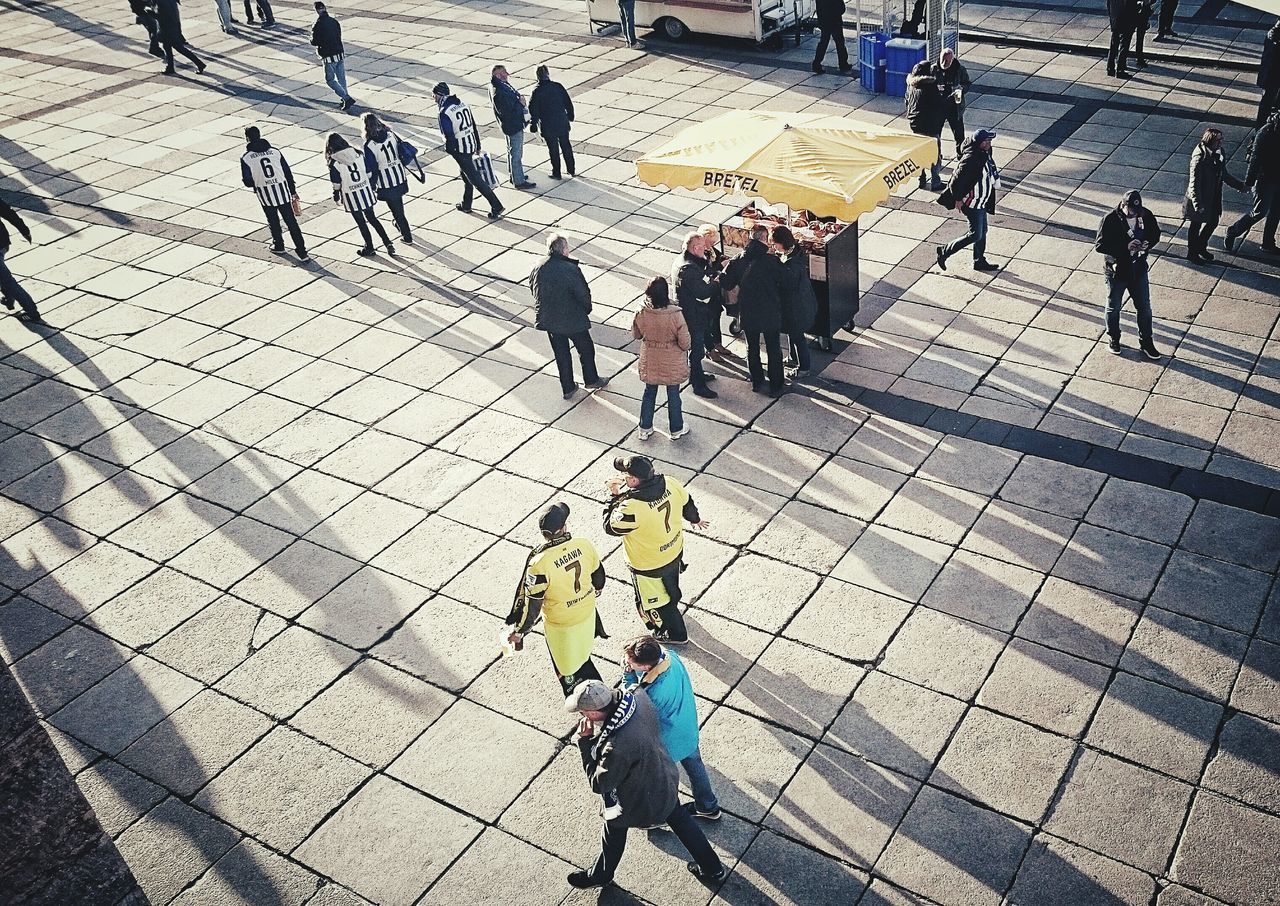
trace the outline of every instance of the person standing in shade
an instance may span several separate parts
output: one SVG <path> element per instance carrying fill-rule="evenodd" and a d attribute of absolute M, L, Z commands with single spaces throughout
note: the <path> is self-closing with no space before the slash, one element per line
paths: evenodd
<path fill-rule="evenodd" d="M 1138 26 L 1138 6 L 1141 0 L 1107 0 L 1107 17 L 1111 23 L 1111 42 L 1107 50 L 1107 75 L 1122 79 L 1129 79 L 1129 71 L 1125 68 L 1129 58 L 1129 48 L 1133 41 L 1133 32 Z"/>
<path fill-rule="evenodd" d="M 590 333 L 591 292 L 578 262 L 567 257 L 569 243 L 565 237 L 553 233 L 548 239 L 548 257 L 532 270 L 529 280 L 535 307 L 535 328 L 548 333 L 555 360 L 564 400 L 572 399 L 579 388 L 574 377 L 570 343 L 577 350 L 585 386 L 590 389 L 600 389 L 607 385 L 608 380 L 600 377 L 596 368 L 594 345 Z"/>
<path fill-rule="evenodd" d="M 374 180 L 377 197 L 385 202 L 390 210 L 395 224 L 406 244 L 412 244 L 411 231 L 405 214 L 404 199 L 408 190 L 408 173 L 401 159 L 401 142 L 398 136 L 383 123 L 377 115 L 371 112 L 364 116 L 364 160 L 366 168 Z"/>
<path fill-rule="evenodd" d="M 529 190 L 537 185 L 526 178 L 522 160 L 525 127 L 528 111 L 524 97 L 510 84 L 508 72 L 503 65 L 495 65 L 491 71 L 491 99 L 496 118 L 507 143 L 509 171 L 513 188 Z"/>
<path fill-rule="evenodd" d="M 722 364 L 725 360 L 736 361 L 739 357 L 723 345 L 723 332 L 721 326 L 721 317 L 725 310 L 723 292 L 719 285 L 719 278 L 722 274 L 725 266 L 725 256 L 717 246 L 720 239 L 720 232 L 717 226 L 710 224 L 704 224 L 697 229 L 701 236 L 703 253 L 707 263 L 707 275 L 712 287 L 712 293 L 707 307 L 706 357 Z"/>
<path fill-rule="evenodd" d="M 384 244 L 389 255 L 394 255 L 394 247 L 385 230 L 374 214 L 376 198 L 362 153 L 350 147 L 346 140 L 335 133 L 330 135 L 326 143 L 325 156 L 333 189 L 334 202 L 341 201 L 343 208 L 351 214 L 365 243 L 358 253 L 361 257 L 371 257 L 375 254 L 370 231 L 371 226 Z"/>
<path fill-rule="evenodd" d="M 710 311 L 709 307 L 714 288 L 707 274 L 708 262 L 703 253 L 703 238 L 698 232 L 685 235 L 682 254 L 673 261 L 672 278 L 677 302 L 684 315 L 690 336 L 689 359 L 690 383 L 696 396 L 713 399 L 719 396 L 707 384 L 716 378 L 704 369 L 703 362 L 706 349 Z"/>
<path fill-rule="evenodd" d="M 313 4 L 318 17 L 313 26 L 310 42 L 316 49 L 317 53 L 323 64 L 326 83 L 340 99 L 339 109 L 345 111 L 354 105 L 354 100 L 349 93 L 345 67 L 345 53 L 340 22 L 329 14 L 325 4 L 318 0 Z"/>
<path fill-rule="evenodd" d="M 784 271 L 783 308 L 783 327 L 790 340 L 790 352 L 797 365 L 796 378 L 805 378 L 811 374 L 811 354 L 806 333 L 812 326 L 816 316 L 818 304 L 812 284 L 808 254 L 798 245 L 791 230 L 783 225 L 773 230 L 773 240 L 781 250 Z"/>
<path fill-rule="evenodd" d="M 567 90 L 559 83 L 551 80 L 547 65 L 539 65 L 536 70 L 538 85 L 534 88 L 529 102 L 530 132 L 536 134 L 540 131 L 547 146 L 550 158 L 552 179 L 561 179 L 561 157 L 563 157 L 565 171 L 572 177 L 576 175 L 574 153 L 569 139 L 570 125 L 574 119 L 574 108 Z"/>
<path fill-rule="evenodd" d="M 1197 264 L 1211 263 L 1215 258 L 1207 249 L 1208 242 L 1219 223 L 1223 207 L 1222 190 L 1224 181 L 1239 191 L 1245 191 L 1244 184 L 1228 171 L 1222 149 L 1222 132 L 1212 127 L 1205 130 L 1200 141 L 1191 153 L 1188 186 L 1184 200 L 1184 216 L 1188 219 L 1187 260 Z"/>
<path fill-rule="evenodd" d="M 1147 64 L 1145 53 L 1145 40 L 1153 11 L 1152 0 L 1138 0 L 1138 5 L 1133 44 L 1135 63 L 1138 68 L 1145 68 Z"/>
<path fill-rule="evenodd" d="M 753 228 L 744 254 L 728 264 L 721 282 L 722 289 L 729 292 L 738 287 L 739 318 L 747 345 L 748 366 L 753 392 L 764 393 L 765 370 L 760 358 L 760 345 L 763 340 L 767 355 L 768 394 L 776 398 L 785 392 L 783 355 L 781 349 L 781 335 L 783 328 L 782 308 L 785 277 L 782 263 L 769 252 L 769 229 L 760 223 Z"/>
<path fill-rule="evenodd" d="M 572 537 L 567 528 L 569 506 L 561 502 L 549 507 L 538 520 L 544 542 L 530 556 L 514 606 L 505 623 L 512 628 L 507 642 L 519 650 L 526 635 L 542 616 L 546 641 L 563 696 L 568 696 L 581 681 L 602 678 L 590 656 L 595 637 L 608 638 L 598 617 L 597 595 L 605 587 L 606 575 L 598 554 L 591 541 Z"/>
<path fill-rule="evenodd" d="M 160 46 L 159 37 L 159 25 L 153 2 L 146 0 L 130 0 L 130 7 L 135 16 L 135 22 L 144 26 L 148 33 L 149 39 L 148 53 L 162 59 L 166 56 Z"/>
<path fill-rule="evenodd" d="M 947 122 L 951 129 L 955 143 L 957 156 L 965 138 L 963 118 L 963 107 L 964 99 L 971 85 L 971 81 L 966 69 L 950 48 L 945 48 L 940 55 L 939 62 L 933 72 L 938 88 L 944 99 L 944 108 Z"/>
<path fill-rule="evenodd" d="M 637 436 L 642 442 L 652 436 L 658 388 L 666 387 L 670 439 L 675 440 L 687 434 L 689 429 L 684 424 L 680 396 L 681 385 L 689 375 L 688 353 L 691 343 L 689 330 L 681 308 L 670 305 L 668 281 L 659 275 L 651 279 L 645 291 L 645 302 L 633 320 L 633 337 L 641 341 L 638 366 L 639 377 L 644 385 Z"/>
<path fill-rule="evenodd" d="M 687 670 L 675 651 L 666 649 L 651 636 L 642 636 L 629 642 L 624 646 L 622 658 L 623 673 L 622 688 L 642 688 L 647 692 L 658 715 L 661 739 L 672 760 L 684 768 L 694 800 L 692 815 L 709 820 L 720 820 L 721 810 L 699 750 L 699 727 L 696 701 Z"/>
<path fill-rule="evenodd" d="M 156 6 L 159 31 L 159 39 L 163 48 L 166 67 L 164 74 L 171 75 L 176 74 L 173 56 L 175 50 L 195 65 L 198 74 L 203 74 L 206 68 L 205 64 L 188 45 L 182 31 L 181 15 L 178 0 L 157 0 Z"/>
<path fill-rule="evenodd" d="M 1141 352 L 1147 359 L 1158 361 L 1162 355 L 1154 348 L 1152 314 L 1148 276 L 1148 254 L 1160 239 L 1160 230 L 1153 214 L 1143 206 L 1141 194 L 1132 189 L 1123 196 L 1118 206 L 1102 218 L 1096 235 L 1095 250 L 1104 255 L 1108 296 L 1106 323 L 1110 354 L 1121 355 L 1123 348 L 1120 339 L 1120 315 L 1126 291 L 1132 299 L 1136 310 Z"/>
<path fill-rule="evenodd" d="M 1260 58 L 1257 84 L 1262 90 L 1255 125 L 1260 126 L 1265 123 L 1272 114 L 1280 108 L 1280 17 L 1268 31 L 1264 40 L 1264 45 Z"/>
<path fill-rule="evenodd" d="M 843 30 L 843 15 L 845 11 L 845 3 L 841 0 L 816 0 L 816 17 L 820 35 L 812 65 L 813 73 L 824 74 L 823 62 L 830 43 L 834 41 L 836 48 L 839 71 L 844 74 L 852 72 L 853 68 L 849 61 Z"/>
<path fill-rule="evenodd" d="M 948 187 L 939 195 L 938 203 L 963 213 L 969 223 L 969 231 L 964 236 L 936 249 L 939 267 L 945 271 L 947 258 L 969 245 L 973 245 L 973 269 L 979 271 L 996 271 L 998 266 L 986 260 L 985 255 L 988 226 L 988 215 L 995 212 L 997 191 L 1000 187 L 999 175 L 992 153 L 992 142 L 996 134 L 989 130 L 979 130 L 963 144 Z"/>
<path fill-rule="evenodd" d="M 21 317 L 32 323 L 44 323 L 31 296 L 18 282 L 4 260 L 10 249 L 10 237 L 3 221 L 10 223 L 29 244 L 32 240 L 30 230 L 22 219 L 7 203 L 0 199 L 0 300 L 6 308 L 12 310 L 16 302 L 21 308 L 23 313 Z"/>
<path fill-rule="evenodd" d="M 644 49 L 644 43 L 638 40 L 636 33 L 635 0 L 618 0 L 620 19 L 620 30 L 626 44 L 629 48 Z"/>
<path fill-rule="evenodd" d="M 1273 112 L 1268 120 L 1255 134 L 1244 185 L 1253 194 L 1253 205 L 1250 211 L 1228 227 L 1223 243 L 1229 252 L 1235 252 L 1243 238 L 1256 223 L 1265 219 L 1261 249 L 1268 254 L 1280 254 L 1276 242 L 1277 228 L 1280 223 L 1280 110 Z"/>
<path fill-rule="evenodd" d="M 272 238 L 271 251 L 278 254 L 285 251 L 281 223 L 282 218 L 287 227 L 299 259 L 304 262 L 309 260 L 304 239 L 292 206 L 297 200 L 296 184 L 290 168 L 283 155 L 261 136 L 260 131 L 256 126 L 245 127 L 246 150 L 241 159 L 242 184 L 253 189 L 263 209 Z"/>
<path fill-rule="evenodd" d="M 937 159 L 928 174 L 922 169 L 919 178 L 919 187 L 923 190 L 941 191 L 943 187 L 941 176 L 941 132 L 946 119 L 946 102 L 940 90 L 932 64 L 923 59 L 915 65 L 906 80 L 907 89 L 904 101 L 906 118 L 911 131 L 916 134 L 935 138 L 937 149 Z"/>
<path fill-rule="evenodd" d="M 1170 37 L 1176 38 L 1181 37 L 1173 28 L 1175 15 L 1179 0 L 1161 0 L 1161 4 L 1158 25 L 1158 32 L 1155 40 L 1163 40 Z"/>
<path fill-rule="evenodd" d="M 652 460 L 644 456 L 616 457 L 613 466 L 621 475 L 605 482 L 610 498 L 604 509 L 604 529 L 607 535 L 623 538 L 623 547 L 635 588 L 637 609 L 646 627 L 662 644 L 681 645 L 688 643 L 688 632 L 680 607 L 682 595 L 679 579 L 683 571 L 684 521 L 699 529 L 709 528 L 710 523 L 703 520 L 692 498 L 680 482 L 655 471 Z"/>
<path fill-rule="evenodd" d="M 476 169 L 474 158 L 481 150 L 479 135 L 474 116 L 468 106 L 451 93 L 449 86 L 441 81 L 433 88 L 433 96 L 439 108 L 439 123 L 447 152 L 457 165 L 464 185 L 463 200 L 455 206 L 460 212 L 471 213 L 474 194 L 476 190 L 489 202 L 491 209 L 488 215 L 490 219 L 497 219 L 505 209 L 497 196 Z"/>
<path fill-rule="evenodd" d="M 568 883 L 578 890 L 609 886 L 624 853 L 628 830 L 668 825 L 693 858 L 685 867 L 706 884 L 718 884 L 728 872 L 687 807 L 678 803 L 678 771 L 662 741 L 657 711 L 644 689 L 614 690 L 597 680 L 587 680 L 579 684 L 565 702 L 565 710 L 581 714 L 576 734 L 582 763 L 592 790 L 604 799 L 601 854 L 589 870 L 570 873 Z"/>

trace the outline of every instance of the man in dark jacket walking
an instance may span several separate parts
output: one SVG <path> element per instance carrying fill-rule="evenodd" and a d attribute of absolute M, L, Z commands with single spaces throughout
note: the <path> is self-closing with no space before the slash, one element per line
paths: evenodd
<path fill-rule="evenodd" d="M 572 872 L 567 879 L 573 887 L 582 889 L 608 886 L 624 853 L 628 829 L 668 825 L 695 860 L 686 863 L 689 871 L 710 885 L 724 880 L 728 872 L 690 812 L 678 799 L 678 771 L 662 741 L 657 712 L 644 689 L 614 690 L 598 680 L 585 680 L 565 700 L 565 710 L 581 714 L 577 737 L 582 763 L 593 792 L 604 798 L 602 852 L 590 870 Z"/>
<path fill-rule="evenodd" d="M 1280 108 L 1280 19 L 1277 19 L 1266 35 L 1263 50 L 1261 54 L 1257 84 L 1263 90 L 1255 123 L 1260 126 L 1267 121 L 1271 114 Z"/>
<path fill-rule="evenodd" d="M 1107 64 L 1107 75 L 1126 79 L 1131 74 L 1126 70 L 1127 58 L 1140 13 L 1140 0 L 1107 0 L 1107 4 L 1111 33 Z"/>
<path fill-rule="evenodd" d="M 753 391 L 764 392 L 765 371 L 760 359 L 760 346 L 762 339 L 766 347 L 769 395 L 776 398 L 785 392 L 783 356 L 781 346 L 783 298 L 787 277 L 780 260 L 768 252 L 769 231 L 767 227 L 758 224 L 753 230 L 744 254 L 727 266 L 721 285 L 727 291 L 738 288 L 739 319 L 747 345 L 748 365 Z"/>
<path fill-rule="evenodd" d="M 934 67 L 933 74 L 944 100 L 946 120 L 952 130 L 957 156 L 965 137 L 963 119 L 963 103 L 972 83 L 966 69 L 950 48 L 944 48 L 941 53 L 938 64 Z"/>
<path fill-rule="evenodd" d="M 207 67 L 188 45 L 182 30 L 181 15 L 179 7 L 179 0 L 157 0 L 157 15 L 159 31 L 159 41 L 163 48 L 166 65 L 165 74 L 171 75 L 175 74 L 173 54 L 175 50 L 195 64 L 197 74 L 202 74 Z"/>
<path fill-rule="evenodd" d="M 939 267 L 945 271 L 947 259 L 962 248 L 973 244 L 973 269 L 980 271 L 998 271 L 998 266 L 986 260 L 985 252 L 988 229 L 988 215 L 995 212 L 997 190 L 1000 186 L 999 174 L 992 155 L 992 141 L 996 134 L 988 130 L 979 130 L 963 144 L 948 187 L 939 195 L 938 204 L 963 212 L 969 223 L 969 230 L 966 235 L 936 249 Z"/>
<path fill-rule="evenodd" d="M 31 234 L 29 228 L 16 212 L 4 201 L 0 199 L 0 300 L 6 308 L 12 310 L 15 302 L 20 305 L 27 320 L 33 323 L 43 323 L 35 303 L 30 295 L 17 281 L 4 260 L 10 248 L 10 237 L 3 221 L 10 223 L 27 242 L 31 242 Z"/>
<path fill-rule="evenodd" d="M 932 65 L 927 61 L 919 61 L 906 79 L 907 89 L 904 102 L 907 121 L 913 133 L 935 138 L 938 151 L 938 160 L 933 164 L 930 175 L 921 170 L 919 178 L 919 188 L 941 191 L 943 187 L 941 179 L 941 149 L 940 136 L 946 117 L 945 101 L 940 91 Z"/>
<path fill-rule="evenodd" d="M 527 109 L 524 98 L 509 82 L 509 74 L 503 65 L 495 65 L 491 71 L 491 100 L 498 123 L 506 139 L 509 169 L 512 185 L 516 189 L 532 189 L 537 185 L 528 180 L 523 167 L 522 156 Z"/>
<path fill-rule="evenodd" d="M 707 276 L 708 264 L 703 247 L 703 236 L 699 233 L 688 233 L 684 239 L 682 253 L 673 264 L 671 279 L 677 301 L 683 313 L 689 330 L 691 343 L 689 351 L 690 383 L 696 396 L 711 399 L 718 397 L 717 393 L 708 387 L 708 382 L 716 378 L 703 367 L 711 315 L 710 303 L 715 288 Z"/>
<path fill-rule="evenodd" d="M 817 75 L 825 72 L 822 64 L 831 41 L 835 42 L 840 73 L 846 74 L 852 72 L 853 68 L 849 61 L 843 30 L 843 15 L 845 11 L 845 3 L 841 0 L 816 0 L 816 18 L 820 33 L 812 68 Z"/>
<path fill-rule="evenodd" d="M 574 379 L 570 345 L 577 349 L 586 388 L 599 389 L 608 383 L 607 379 L 601 379 L 596 368 L 594 347 L 590 334 L 591 291 L 577 261 L 567 257 L 568 240 L 558 234 L 552 234 L 548 243 L 549 257 L 531 271 L 530 284 L 535 304 L 535 328 L 548 333 L 555 359 L 564 399 L 571 399 L 579 388 Z"/>
<path fill-rule="evenodd" d="M 1261 250 L 1270 254 L 1280 254 L 1276 242 L 1277 228 L 1280 223 L 1280 110 L 1276 110 L 1255 134 L 1244 184 L 1253 195 L 1253 205 L 1250 211 L 1228 227 L 1223 243 L 1228 250 L 1235 253 L 1243 238 L 1255 224 L 1265 219 Z"/>
<path fill-rule="evenodd" d="M 293 209 L 293 203 L 297 198 L 296 186 L 292 172 L 281 152 L 261 137 L 259 129 L 254 125 L 245 128 L 246 150 L 241 159 L 241 173 L 243 185 L 253 189 L 263 209 L 272 239 L 271 251 L 279 254 L 285 251 L 281 223 L 282 218 L 287 227 L 300 261 L 305 262 L 309 260 L 304 239 Z"/>
<path fill-rule="evenodd" d="M 550 178 L 561 179 L 561 155 L 563 154 L 564 166 L 569 176 L 576 176 L 573 149 L 569 141 L 570 125 L 574 119 L 574 108 L 568 92 L 561 84 L 550 79 L 549 70 L 546 65 L 539 65 L 536 71 L 538 82 L 532 93 L 529 104 L 530 132 L 536 134 L 540 131 L 548 148 L 552 170 Z"/>
<path fill-rule="evenodd" d="M 1158 361 L 1162 355 L 1154 348 L 1147 259 L 1150 251 L 1160 239 L 1160 230 L 1153 214 L 1143 206 L 1141 194 L 1132 189 L 1123 196 L 1118 206 L 1102 218 L 1096 236 L 1095 249 L 1104 256 L 1108 296 L 1106 322 L 1110 353 L 1120 355 L 1123 349 L 1120 340 L 1120 314 L 1126 290 L 1133 300 L 1137 315 L 1141 351 L 1146 358 Z"/>
<path fill-rule="evenodd" d="M 147 0 L 130 0 L 130 7 L 135 16 L 135 22 L 144 26 L 149 36 L 149 45 L 148 52 L 152 55 L 162 59 L 165 55 L 159 44 L 159 24 L 153 4 Z"/>
<path fill-rule="evenodd" d="M 355 103 L 348 90 L 345 66 L 345 54 L 340 23 L 328 13 L 326 5 L 318 0 L 313 4 L 318 17 L 313 27 L 310 43 L 316 47 L 317 53 L 323 64 L 326 82 L 340 99 L 339 109 L 346 111 Z"/>

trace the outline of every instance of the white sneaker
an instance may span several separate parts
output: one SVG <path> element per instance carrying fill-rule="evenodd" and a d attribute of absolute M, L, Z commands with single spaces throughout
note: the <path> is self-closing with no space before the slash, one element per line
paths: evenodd
<path fill-rule="evenodd" d="M 637 435 L 639 440 L 644 441 L 648 440 L 653 435 L 654 431 L 651 427 L 650 429 L 639 428 L 637 430 Z"/>
<path fill-rule="evenodd" d="M 670 434 L 670 439 L 674 441 L 690 433 L 690 427 L 686 426 L 681 429 Z"/>

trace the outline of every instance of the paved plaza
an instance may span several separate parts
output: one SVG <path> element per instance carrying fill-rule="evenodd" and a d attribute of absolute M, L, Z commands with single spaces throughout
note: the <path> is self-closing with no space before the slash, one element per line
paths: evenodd
<path fill-rule="evenodd" d="M 0 2 L 0 192 L 33 228 L 6 256 L 51 326 L 0 318 L 0 657 L 0 903 L 209 906 L 584 904 L 866 906 L 1277 906 L 1280 889 L 1280 261 L 1258 250 L 1258 231 L 1206 267 L 1188 264 L 1181 208 L 1190 151 L 1207 125 L 1223 129 L 1230 170 L 1241 176 L 1256 103 L 1263 16 L 1236 4 L 1183 2 L 1176 40 L 1126 83 L 1107 77 L 1101 56 L 1059 50 L 1107 40 L 1101 3 L 974 5 L 969 27 L 1034 46 L 961 43 L 974 84 L 966 125 L 992 128 L 1005 186 L 987 250 L 1000 272 L 937 271 L 933 246 L 962 234 L 964 221 L 912 186 L 860 222 L 861 313 L 809 379 L 776 401 L 752 392 L 743 369 L 716 365 L 718 400 L 683 396 L 689 437 L 637 439 L 640 391 L 630 324 L 647 278 L 666 272 L 685 232 L 730 217 L 745 200 L 639 185 L 633 160 L 687 125 L 733 109 L 822 112 L 900 126 L 902 102 L 809 70 L 814 38 L 776 53 L 720 39 L 630 51 L 615 37 L 592 37 L 580 2 L 397 2 L 339 7 L 355 110 L 339 114 L 310 45 L 311 3 L 274 0 L 278 28 L 221 34 L 212 0 L 186 0 L 184 30 L 210 69 L 163 77 L 125 3 Z M 673 834 L 634 831 L 613 888 L 573 892 L 564 879 L 599 851 L 599 798 L 589 791 L 541 636 L 515 657 L 500 657 L 501 625 L 546 504 L 567 501 L 573 530 L 599 546 L 608 575 L 595 658 L 612 681 L 622 642 L 640 631 L 624 556 L 599 523 L 613 456 L 641 452 L 686 484 L 711 527 L 687 536 L 688 664 L 702 715 L 702 751 L 726 815 L 702 826 L 732 873 L 711 889 L 690 875 Z M 573 93 L 578 177 L 553 183 L 541 139 L 525 144 L 532 192 L 501 186 L 502 220 L 457 212 L 457 167 L 441 152 L 430 88 L 443 79 L 474 109 L 500 174 L 506 157 L 485 92 L 496 61 L 526 94 L 541 62 Z M 416 245 L 362 260 L 349 215 L 333 205 L 322 150 L 329 131 L 355 138 L 364 111 L 376 110 L 422 150 L 428 181 L 407 202 Z M 568 237 L 593 289 L 596 343 L 608 388 L 563 401 L 546 337 L 533 329 L 527 280 L 552 228 Z M 1136 187 L 1165 230 L 1151 272 L 1159 363 L 1140 358 L 1130 310 L 1121 357 L 1106 352 L 1098 219 Z M 297 178 L 313 265 L 270 254 L 258 202 L 239 182 L 243 127 L 254 122 L 285 153 Z M 1228 223 L 1246 197 L 1227 190 Z"/>

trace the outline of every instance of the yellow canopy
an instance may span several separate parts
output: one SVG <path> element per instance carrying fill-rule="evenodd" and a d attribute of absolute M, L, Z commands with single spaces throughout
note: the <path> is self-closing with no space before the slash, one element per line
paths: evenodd
<path fill-rule="evenodd" d="M 916 177 L 937 161 L 937 144 L 933 138 L 829 115 L 756 111 L 733 111 L 685 129 L 661 147 L 642 156 L 636 163 L 639 178 L 644 184 L 731 193 L 736 192 L 850 222 L 881 204 L 900 183 Z"/>

